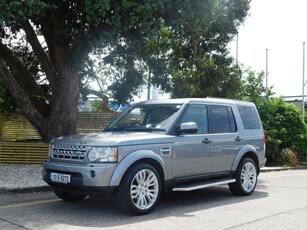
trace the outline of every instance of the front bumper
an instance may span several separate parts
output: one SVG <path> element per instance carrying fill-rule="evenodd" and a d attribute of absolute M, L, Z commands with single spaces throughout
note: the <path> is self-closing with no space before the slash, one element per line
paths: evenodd
<path fill-rule="evenodd" d="M 70 163 L 60 162 L 45 161 L 43 165 L 43 170 L 42 172 L 43 180 L 51 186 L 54 187 L 69 191 L 76 191 L 85 193 L 89 194 L 94 193 L 113 193 L 115 187 L 109 186 L 109 183 L 117 164 L 111 163 L 105 163 L 75 164 Z M 66 184 L 64 183 L 55 182 L 51 180 L 51 173 L 58 173 L 70 175 L 70 182 Z"/>

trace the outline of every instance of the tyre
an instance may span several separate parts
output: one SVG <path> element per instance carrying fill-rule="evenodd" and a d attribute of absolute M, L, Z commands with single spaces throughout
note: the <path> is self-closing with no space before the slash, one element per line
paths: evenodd
<path fill-rule="evenodd" d="M 116 200 L 119 207 L 125 211 L 137 215 L 143 215 L 149 213 L 157 204 L 159 200 L 161 193 L 161 180 L 159 174 L 155 168 L 148 164 L 142 163 L 136 165 L 129 169 L 123 178 L 119 187 L 116 193 Z"/>
<path fill-rule="evenodd" d="M 232 193 L 236 195 L 247 196 L 253 193 L 256 187 L 258 174 L 256 165 L 254 161 L 250 158 L 244 158 L 240 163 L 235 174 L 235 176 L 236 182 L 232 183 L 229 184 L 229 187 Z"/>
<path fill-rule="evenodd" d="M 64 191 L 60 189 L 54 188 L 53 191 L 56 196 L 61 199 L 65 201 L 71 201 L 69 202 L 77 201 L 81 201 L 85 199 L 88 196 L 83 194 L 77 193 L 76 193 Z"/>

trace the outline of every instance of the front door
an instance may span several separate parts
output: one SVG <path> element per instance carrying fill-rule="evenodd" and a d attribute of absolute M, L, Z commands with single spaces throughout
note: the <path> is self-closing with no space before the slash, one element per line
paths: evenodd
<path fill-rule="evenodd" d="M 207 106 L 204 104 L 191 104 L 187 109 L 183 116 L 178 125 L 187 122 L 196 122 L 198 129 L 197 133 L 191 134 L 183 134 L 179 136 L 174 137 L 173 156 L 173 175 L 175 179 L 182 179 L 192 177 L 190 176 L 197 177 L 211 175 L 212 171 L 213 164 L 214 148 L 213 135 L 208 133 L 208 115 Z"/>

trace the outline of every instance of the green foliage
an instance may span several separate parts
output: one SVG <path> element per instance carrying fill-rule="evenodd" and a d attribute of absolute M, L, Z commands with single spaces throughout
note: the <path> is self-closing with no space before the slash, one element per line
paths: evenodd
<path fill-rule="evenodd" d="M 113 96 L 118 104 L 124 104 L 128 100 L 126 99 L 131 100 L 133 95 L 137 95 L 140 90 L 140 85 L 142 85 L 144 81 L 143 76 L 140 72 L 135 70 L 132 68 L 133 69 L 128 69 L 123 71 L 123 73 L 113 75 L 114 79 L 114 83 L 109 87 L 109 90 L 113 91 Z"/>
<path fill-rule="evenodd" d="M 18 107 L 16 103 L 9 92 L 1 82 L 0 80 L 0 112 L 11 113 L 12 113 L 18 110 Z"/>
<path fill-rule="evenodd" d="M 240 71 L 237 67 L 232 65 L 232 59 L 222 55 L 207 55 L 207 57 L 203 59 L 199 59 L 195 62 L 195 66 L 192 68 L 186 68 L 183 70 L 174 70 L 173 74 L 172 83 L 172 92 L 171 90 L 172 97 L 209 97 L 207 96 L 215 97 L 219 97 L 234 98 L 240 91 L 242 84 L 240 80 Z"/>
<path fill-rule="evenodd" d="M 266 155 L 268 159 L 268 164 L 281 164 L 285 162 L 285 149 L 290 149 L 294 151 L 300 161 L 305 161 L 307 158 L 307 129 L 306 124 L 303 123 L 300 108 L 290 103 L 285 102 L 282 98 L 277 98 L 273 97 L 272 89 L 264 89 L 262 85 L 264 75 L 263 73 L 257 74 L 249 69 L 246 73 L 244 87 L 239 99 L 243 99 L 251 101 L 255 103 L 258 109 L 266 135 L 267 143 Z"/>
<path fill-rule="evenodd" d="M 233 59 L 228 56 L 227 45 L 237 32 L 237 26 L 242 23 L 246 16 L 249 8 L 249 1 L 207 1 L 197 0 L 195 1 L 185 1 L 184 7 L 179 12 L 171 15 L 177 20 L 172 22 L 170 27 L 163 27 L 160 31 L 159 37 L 152 43 L 150 48 L 157 57 L 161 57 L 161 53 L 168 53 L 166 61 L 168 72 L 173 78 L 167 79 L 171 87 L 165 89 L 170 91 L 173 97 L 204 97 L 208 96 L 225 97 L 233 97 L 241 86 L 240 75 L 240 71 L 233 63 Z M 156 82 L 161 84 L 161 81 Z"/>
<path fill-rule="evenodd" d="M 203 96 L 207 95 L 218 96 L 231 96 L 232 89 L 239 88 L 240 82 L 232 59 L 228 57 L 227 44 L 237 32 L 237 28 L 246 18 L 250 0 L 214 0 L 210 1 L 196 0 L 149 0 L 145 1 L 129 0 L 116 1 L 106 0 L 87 0 L 83 1 L 65 0 L 54 1 L 50 0 L 0 0 L 0 78 L 19 105 L 20 109 L 39 131 L 43 138 L 50 139 L 57 135 L 63 135 L 75 132 L 76 109 L 80 92 L 84 95 L 94 92 L 89 87 L 88 77 L 98 78 L 93 71 L 95 67 L 89 60 L 92 53 L 101 54 L 101 64 L 111 71 L 103 71 L 104 74 L 109 74 L 106 83 L 112 85 L 108 88 L 113 92 L 114 98 L 120 103 L 130 99 L 145 84 L 152 83 L 172 92 L 175 97 L 177 92 L 182 94 L 191 90 L 191 96 Z M 179 89 L 179 83 L 184 83 L 186 88 Z M 172 90 L 172 86 L 178 86 L 178 90 Z M 105 90 L 107 86 L 99 87 Z M 175 77 L 172 81 L 172 73 Z"/>
<path fill-rule="evenodd" d="M 266 130 L 268 138 L 268 151 L 270 160 L 280 161 L 280 157 L 279 155 L 284 148 L 290 148 L 296 152 L 300 160 L 306 160 L 307 150 L 307 130 L 306 126 L 302 121 L 302 117 L 299 108 L 292 104 L 286 103 L 283 99 L 279 98 L 273 98 L 268 101 L 267 107 L 261 109 L 264 122 L 264 129 Z"/>
<path fill-rule="evenodd" d="M 164 90 L 171 93 L 173 97 L 204 97 L 208 96 L 227 97 L 233 97 L 238 91 L 241 86 L 240 75 L 240 71 L 234 64 L 232 58 L 228 56 L 227 45 L 237 32 L 237 27 L 242 23 L 246 16 L 249 8 L 249 0 L 237 1 L 230 0 L 226 1 L 216 0 L 211 1 L 195 0 L 191 0 L 185 1 L 180 0 L 172 2 L 172 8 L 166 9 L 162 20 L 156 22 L 160 22 L 159 30 L 153 30 L 154 33 L 144 39 L 139 39 L 132 41 L 119 42 L 116 49 L 111 53 L 109 59 L 111 63 L 117 63 L 124 60 L 135 60 L 135 63 L 142 63 L 142 65 L 127 65 L 121 66 L 123 73 L 128 68 L 133 68 L 136 73 L 140 73 L 144 80 L 135 81 L 134 84 L 144 84 L 149 82 L 156 86 L 160 86 Z M 114 82 L 110 89 L 114 92 L 114 96 L 117 97 L 115 90 L 125 92 L 125 88 L 130 86 L 126 84 L 117 84 L 120 82 L 126 82 L 126 78 L 123 74 L 119 81 Z"/>
<path fill-rule="evenodd" d="M 136 44 L 132 49 L 137 49 L 139 43 L 147 39 L 158 31 L 164 20 L 166 9 L 170 9 L 171 5 L 169 0 L 153 0 L 145 1 L 127 0 L 121 1 L 99 0 L 87 0 L 83 1 L 65 0 L 54 1 L 48 0 L 33 0 L 29 1 L 11 0 L 0 0 L 0 79 L 19 105 L 20 109 L 37 129 L 43 138 L 50 139 L 56 136 L 75 133 L 75 129 L 76 109 L 81 92 L 83 97 L 88 93 L 93 93 L 93 89 L 88 89 L 89 82 L 86 78 L 94 76 L 92 65 L 89 60 L 91 53 L 98 54 L 105 51 L 109 54 L 119 44 L 125 45 Z M 131 96 L 130 92 L 135 90 L 143 81 L 142 77 L 130 68 L 134 64 L 141 61 L 138 55 L 130 54 L 125 61 L 124 67 L 118 71 L 123 76 L 122 81 L 115 74 L 109 82 L 119 82 L 127 89 L 116 88 L 119 100 L 126 100 Z M 98 92 L 101 97 L 105 99 L 104 92 Z M 110 66 L 104 58 L 102 61 L 106 66 Z M 18 50 L 23 51 L 21 56 Z M 103 85 L 100 89 L 106 89 Z"/>
<path fill-rule="evenodd" d="M 49 2 L 49 4 L 47 0 L 46 2 L 37 0 L 29 1 L 5 0 L 1 0 L 0 3 L 0 22 L 5 22 L 5 25 L 15 29 L 18 28 L 23 21 L 29 18 L 29 16 L 30 16 L 35 19 L 39 19 L 44 15 L 46 14 L 46 11 L 52 7 L 52 1 Z"/>
<path fill-rule="evenodd" d="M 91 105 L 92 105 L 92 106 L 95 110 L 93 111 L 98 112 L 102 112 L 103 110 L 103 105 L 102 101 L 98 100 L 94 100 L 96 101 L 93 101 Z"/>
<path fill-rule="evenodd" d="M 0 21 L 3 37 L 9 36 L 6 30 L 10 28 L 13 34 L 22 28 L 23 22 L 30 19 L 36 29 L 36 33 L 44 36 L 49 47 L 53 45 L 52 36 L 61 35 L 61 39 L 56 39 L 71 50 L 84 42 L 89 43 L 79 50 L 76 57 L 70 56 L 68 60 L 76 62 L 76 58 L 84 58 L 83 54 L 92 49 L 98 53 L 104 52 L 107 56 L 101 61 L 106 65 L 112 65 L 115 70 L 108 73 L 110 88 L 114 98 L 121 103 L 131 99 L 133 95 L 138 94 L 140 87 L 149 81 L 167 91 L 172 93 L 174 97 L 219 96 L 232 97 L 234 89 L 240 88 L 240 79 L 232 59 L 227 56 L 227 44 L 237 32 L 237 27 L 242 23 L 246 16 L 249 8 L 249 0 L 238 1 L 234 0 L 219 0 L 209 1 L 197 0 L 181 1 L 154 0 L 140 2 L 135 0 L 113 1 L 108 0 L 64 1 L 16 1 L 0 0 Z M 85 78 L 93 74 L 80 68 L 80 85 L 87 87 Z M 51 52 L 50 59 L 60 58 Z M 84 67 L 86 59 L 77 66 Z M 53 17 L 58 19 L 54 25 Z M 52 30 L 59 31 L 52 35 Z M 52 28 L 55 24 L 59 28 Z M 88 91 L 82 89 L 83 93 Z"/>

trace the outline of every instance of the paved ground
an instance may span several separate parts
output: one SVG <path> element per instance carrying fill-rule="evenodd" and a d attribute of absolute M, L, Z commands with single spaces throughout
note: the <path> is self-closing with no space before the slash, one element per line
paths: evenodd
<path fill-rule="evenodd" d="M 42 180 L 42 174 L 41 176 L 42 166 L 40 165 L 0 165 L 0 193 L 9 192 L 21 192 L 34 190 L 35 191 L 44 190 L 48 189 L 48 185 Z M 273 171 L 286 170 L 291 168 L 279 167 L 265 167 L 261 169 L 262 172 Z"/>
<path fill-rule="evenodd" d="M 131 216 L 121 211 L 115 204 L 115 198 L 93 197 L 80 202 L 65 202 L 60 200 L 50 191 L 46 192 L 12 193 L 0 194 L 0 229 L 11 230 L 84 230 L 131 230 L 155 230 L 159 229 L 176 230 L 212 230 L 263 230 L 267 229 L 278 230 L 290 229 L 301 230 L 307 230 L 307 170 L 286 170 L 277 172 L 268 172 L 260 174 L 256 190 L 251 196 L 243 197 L 232 195 L 227 185 L 214 187 L 190 192 L 175 192 L 161 199 L 155 210 L 146 216 Z"/>

